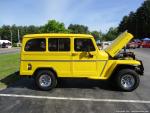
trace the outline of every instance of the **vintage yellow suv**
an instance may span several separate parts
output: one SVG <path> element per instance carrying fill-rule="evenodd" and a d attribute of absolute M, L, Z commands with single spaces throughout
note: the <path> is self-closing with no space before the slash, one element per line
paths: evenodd
<path fill-rule="evenodd" d="M 21 53 L 20 72 L 20 76 L 30 76 L 34 77 L 37 85 L 40 89 L 45 90 L 49 90 L 55 87 L 57 83 L 57 79 L 62 77 L 75 78 L 85 78 L 101 80 L 107 80 L 111 78 L 115 79 L 115 82 L 120 89 L 126 91 L 131 91 L 137 88 L 139 84 L 140 78 L 139 80 L 139 75 L 143 75 L 144 68 L 141 61 L 136 59 L 134 54 L 131 52 L 120 52 L 125 46 L 134 36 L 126 31 L 120 35 L 115 39 L 111 45 L 104 50 L 99 50 L 94 39 L 91 35 L 81 34 L 36 34 L 26 35 L 23 37 Z"/>

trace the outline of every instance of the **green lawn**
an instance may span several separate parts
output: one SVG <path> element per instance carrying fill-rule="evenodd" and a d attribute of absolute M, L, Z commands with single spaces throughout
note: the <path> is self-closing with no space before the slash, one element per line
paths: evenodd
<path fill-rule="evenodd" d="M 10 53 L 12 54 L 4 54 L 0 55 L 0 89 L 3 88 L 7 87 L 9 85 L 14 82 L 19 78 L 15 73 L 16 72 L 19 70 L 19 57 L 20 57 L 19 53 L 12 53 L 14 54 Z"/>

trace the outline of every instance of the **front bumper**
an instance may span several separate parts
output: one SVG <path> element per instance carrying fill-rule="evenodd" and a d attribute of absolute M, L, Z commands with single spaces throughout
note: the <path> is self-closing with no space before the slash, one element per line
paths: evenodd
<path fill-rule="evenodd" d="M 141 75 L 144 75 L 144 68 L 143 64 L 141 60 L 137 60 L 142 64 L 136 67 L 136 71 Z"/>

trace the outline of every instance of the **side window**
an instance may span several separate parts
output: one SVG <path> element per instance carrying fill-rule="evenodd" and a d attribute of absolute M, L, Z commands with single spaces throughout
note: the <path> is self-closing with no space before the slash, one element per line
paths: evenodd
<path fill-rule="evenodd" d="M 70 39 L 68 38 L 49 38 L 48 43 L 49 52 L 50 51 L 70 51 Z"/>
<path fill-rule="evenodd" d="M 46 40 L 43 38 L 35 38 L 37 39 L 32 39 L 28 41 L 27 42 L 24 49 L 26 51 L 34 51 L 32 52 L 37 51 L 46 51 Z"/>
<path fill-rule="evenodd" d="M 49 51 L 58 51 L 58 39 L 54 38 L 50 38 L 48 41 L 48 47 Z"/>
<path fill-rule="evenodd" d="M 58 50 L 61 51 L 70 51 L 70 39 L 69 38 L 65 38 L 65 39 L 61 38 L 62 39 L 59 39 L 58 43 L 59 41 L 59 46 Z"/>
<path fill-rule="evenodd" d="M 95 48 L 91 39 L 80 38 L 76 38 L 74 41 L 74 50 L 77 51 L 88 51 L 86 50 L 91 51 L 95 51 Z"/>

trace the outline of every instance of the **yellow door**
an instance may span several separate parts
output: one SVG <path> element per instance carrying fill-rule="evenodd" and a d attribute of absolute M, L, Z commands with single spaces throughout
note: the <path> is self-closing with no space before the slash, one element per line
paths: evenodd
<path fill-rule="evenodd" d="M 74 38 L 74 41 L 73 42 L 74 48 L 72 52 L 73 66 L 73 76 L 76 77 L 87 77 L 96 76 L 97 74 L 97 64 L 96 60 L 97 58 L 96 49 L 93 43 L 93 40 L 90 38 Z"/>
<path fill-rule="evenodd" d="M 71 44 L 70 38 L 63 38 L 57 37 L 59 38 L 54 37 L 56 38 L 49 38 L 48 41 L 48 49 L 49 53 L 48 58 L 52 61 L 48 64 L 52 66 L 57 73 L 59 77 L 70 77 L 72 73 L 71 72 L 71 57 L 72 59 L 71 52 L 71 48 L 70 44 Z"/>

